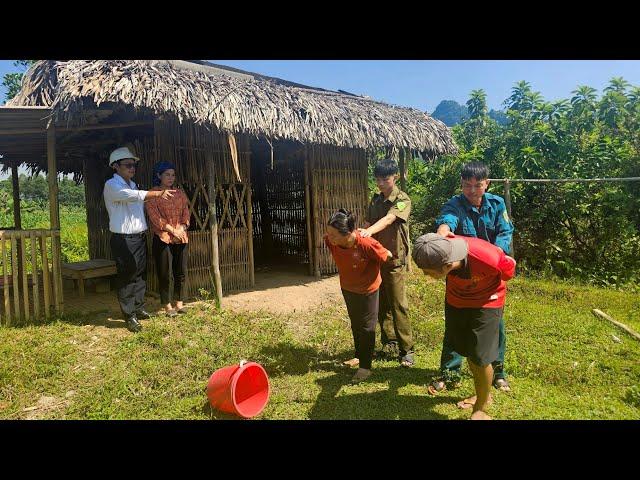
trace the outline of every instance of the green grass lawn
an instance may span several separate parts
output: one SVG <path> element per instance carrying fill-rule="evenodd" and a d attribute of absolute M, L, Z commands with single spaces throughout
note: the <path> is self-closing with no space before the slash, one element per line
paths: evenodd
<path fill-rule="evenodd" d="M 372 379 L 360 385 L 347 384 L 353 372 L 340 366 L 341 361 L 352 356 L 352 342 L 346 310 L 342 304 L 320 311 L 279 316 L 260 312 L 246 313 L 218 312 L 207 303 L 176 319 L 157 318 L 143 322 L 145 331 L 137 335 L 130 334 L 121 323 L 101 320 L 106 315 L 94 312 L 83 318 L 66 318 L 47 325 L 0 329 L 0 418 L 135 419 L 195 419 L 232 418 L 209 408 L 204 389 L 212 371 L 245 358 L 261 363 L 269 373 L 272 391 L 269 403 L 259 419 L 460 419 L 469 417 L 469 412 L 456 409 L 455 402 L 473 392 L 472 378 L 466 373 L 461 387 L 434 398 L 427 394 L 425 384 L 437 373 L 443 330 L 443 304 L 444 284 L 414 273 L 410 279 L 409 294 L 418 361 L 413 369 L 402 369 L 394 362 L 375 362 Z M 506 365 L 513 391 L 509 393 L 495 392 L 491 414 L 498 419 L 640 419 L 640 342 L 607 322 L 592 315 L 591 309 L 597 307 L 640 332 L 640 300 L 636 294 L 556 282 L 518 278 L 511 282 L 506 306 L 507 350 Z"/>

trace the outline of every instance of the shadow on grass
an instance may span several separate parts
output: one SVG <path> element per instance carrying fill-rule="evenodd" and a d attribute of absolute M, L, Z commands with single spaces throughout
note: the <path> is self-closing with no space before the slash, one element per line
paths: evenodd
<path fill-rule="evenodd" d="M 433 407 L 439 404 L 452 402 L 450 398 L 430 396 L 426 391 L 426 381 L 438 372 L 431 369 L 391 367 L 379 366 L 374 361 L 371 378 L 357 385 L 351 385 L 349 381 L 355 370 L 345 368 L 333 375 L 328 376 L 315 380 L 322 389 L 309 413 L 310 419 L 368 419 L 381 420 L 404 419 L 448 419 L 448 417 L 433 411 Z M 400 393 L 401 388 L 413 386 L 421 392 L 417 394 Z M 375 391 L 365 391 L 375 385 L 385 387 Z"/>
<path fill-rule="evenodd" d="M 301 347 L 282 342 L 276 345 L 263 348 L 260 355 L 268 359 L 262 364 L 270 377 L 275 378 L 287 375 L 305 375 L 312 372 L 334 372 L 314 381 L 321 389 L 309 414 L 309 419 L 447 419 L 448 417 L 433 411 L 433 407 L 439 404 L 453 402 L 449 396 L 432 397 L 426 391 L 426 383 L 438 373 L 436 369 L 410 368 L 402 368 L 394 362 L 382 362 L 374 361 L 370 379 L 357 385 L 350 385 L 350 379 L 356 370 L 341 365 L 343 360 L 352 356 L 351 350 L 332 355 L 317 351 L 311 347 Z M 418 394 L 401 392 L 405 387 L 409 390 L 418 390 Z"/>
<path fill-rule="evenodd" d="M 117 314 L 109 310 L 103 310 L 93 311 L 95 312 L 66 314 L 56 318 L 56 320 L 73 325 L 80 326 L 90 325 L 97 326 L 102 326 L 108 328 L 127 328 L 124 320 L 120 318 L 122 315 L 118 313 Z"/>

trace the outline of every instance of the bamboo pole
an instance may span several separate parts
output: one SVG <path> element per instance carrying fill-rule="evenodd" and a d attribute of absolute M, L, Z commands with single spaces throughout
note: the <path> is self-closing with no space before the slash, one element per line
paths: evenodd
<path fill-rule="evenodd" d="M 19 182 L 18 167 L 18 163 L 14 160 L 11 165 L 12 179 L 13 201 L 13 206 L 14 226 L 16 230 L 21 230 L 21 222 L 20 201 Z"/>
<path fill-rule="evenodd" d="M 47 252 L 47 237 L 43 235 L 40 238 L 42 261 L 43 282 L 44 296 L 44 300 L 45 318 L 50 319 L 51 299 L 52 294 L 51 289 L 51 285 L 49 273 L 49 266 Z"/>
<path fill-rule="evenodd" d="M 47 130 L 47 153 L 48 167 L 47 178 L 49 190 L 49 196 L 50 218 L 51 230 L 59 229 L 60 225 L 59 216 L 58 193 L 56 156 L 55 147 L 55 128 L 52 124 Z"/>
<path fill-rule="evenodd" d="M 209 218 L 211 233 L 212 263 L 217 302 L 216 303 L 219 310 L 222 306 L 222 283 L 220 270 L 218 236 L 218 226 L 216 214 L 216 184 L 215 167 L 213 155 L 209 154 L 206 160 L 208 172 L 207 185 L 209 200 Z"/>
<path fill-rule="evenodd" d="M 37 248 L 36 235 L 34 232 L 30 232 L 31 254 L 32 276 L 32 283 L 34 303 L 34 317 L 37 321 L 40 316 L 40 307 L 38 271 L 37 258 Z"/>
<path fill-rule="evenodd" d="M 60 267 L 60 253 L 61 255 L 59 229 L 60 229 L 57 175 L 57 170 L 55 144 L 55 128 L 52 122 L 47 129 L 47 151 L 48 169 L 47 176 L 49 187 L 50 219 L 52 234 L 52 258 L 53 276 L 52 281 L 54 293 L 55 310 L 57 314 L 63 314 L 63 302 L 62 281 Z"/>
<path fill-rule="evenodd" d="M 603 319 L 605 319 L 622 329 L 632 336 L 638 340 L 640 340 L 640 334 L 639 334 L 624 324 L 615 320 L 610 316 L 598 309 L 593 309 L 592 312 L 595 315 Z"/>
<path fill-rule="evenodd" d="M 6 320 L 5 321 L 7 326 L 10 326 L 12 322 L 11 306 L 10 301 L 10 293 L 8 275 L 8 257 L 6 247 L 6 240 L 3 235 L 1 239 L 2 257 L 3 262 L 4 288 L 4 307 Z"/>
<path fill-rule="evenodd" d="M 18 164 L 17 160 L 11 163 L 12 181 L 13 207 L 14 225 L 15 230 L 21 230 L 21 207 L 19 183 Z M 17 253 L 18 259 L 17 271 L 19 284 L 21 284 L 23 279 L 23 270 L 21 250 L 22 246 L 18 243 L 18 249 Z"/>
<path fill-rule="evenodd" d="M 319 238 L 322 231 L 318 223 L 318 209 L 320 208 L 319 201 L 318 186 L 316 180 L 320 173 L 316 167 L 316 159 L 315 157 L 316 151 L 315 147 L 311 146 L 312 156 L 312 162 L 310 166 L 310 174 L 312 181 L 310 186 L 313 197 L 313 219 L 314 229 L 316 232 L 315 239 L 316 243 L 314 246 L 314 274 L 316 278 L 320 278 L 320 259 L 321 253 L 320 251 L 322 238 Z"/>
<path fill-rule="evenodd" d="M 249 183 L 247 183 L 247 191 L 246 195 L 247 201 L 247 215 L 248 255 L 248 265 L 250 280 L 250 285 L 251 287 L 255 286 L 254 254 L 253 249 L 253 232 L 252 209 L 252 193 L 250 180 L 250 176 L 246 176 Z"/>
<path fill-rule="evenodd" d="M 309 259 L 309 275 L 313 275 L 314 259 L 313 243 L 312 239 L 311 220 L 310 194 L 309 175 L 309 168 L 308 164 L 309 162 L 308 155 L 305 155 L 304 162 L 304 175 L 305 197 L 305 213 L 307 233 L 307 244 Z"/>
<path fill-rule="evenodd" d="M 26 257 L 27 235 L 20 237 L 20 265 L 22 282 L 25 320 L 31 320 L 30 314 L 29 301 L 28 276 L 26 265 Z"/>
<path fill-rule="evenodd" d="M 16 236 L 11 236 L 11 246 L 12 268 L 13 295 L 14 301 L 14 307 L 15 311 L 16 319 L 22 319 L 19 294 L 18 270 L 17 268 L 17 245 Z"/>

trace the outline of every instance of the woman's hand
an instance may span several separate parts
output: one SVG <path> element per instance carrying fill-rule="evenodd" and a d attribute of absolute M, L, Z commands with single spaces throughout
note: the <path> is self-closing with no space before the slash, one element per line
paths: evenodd
<path fill-rule="evenodd" d="M 176 238 L 182 243 L 186 243 L 188 239 L 186 231 L 183 225 L 179 225 L 178 227 L 174 228 L 172 232 L 171 232 L 174 236 Z"/>

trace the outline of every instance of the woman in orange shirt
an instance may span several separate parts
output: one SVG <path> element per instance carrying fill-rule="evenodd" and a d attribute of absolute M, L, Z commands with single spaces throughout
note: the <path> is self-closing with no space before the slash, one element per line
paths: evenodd
<path fill-rule="evenodd" d="M 332 215 L 328 223 L 325 243 L 331 252 L 339 272 L 341 288 L 351 322 L 351 326 L 355 347 L 355 357 L 352 361 L 358 360 L 359 367 L 352 380 L 355 384 L 371 376 L 371 367 L 375 342 L 375 333 L 378 311 L 379 288 L 381 284 L 380 265 L 392 257 L 392 253 L 372 237 L 362 237 L 359 231 L 355 229 L 355 218 L 350 212 L 341 209 Z"/>
<path fill-rule="evenodd" d="M 151 228 L 153 232 L 152 253 L 155 260 L 159 283 L 161 302 L 168 316 L 173 317 L 180 313 L 185 313 L 183 302 L 185 294 L 188 253 L 188 230 L 190 219 L 187 197 L 183 190 L 177 189 L 171 199 L 154 198 L 144 204 L 151 224 Z M 153 181 L 155 186 L 150 190 L 159 190 L 171 188 L 175 188 L 176 170 L 174 165 L 169 162 L 159 162 L 154 166 Z M 171 270 L 174 278 L 174 297 L 176 308 L 172 307 L 169 289 Z"/>

